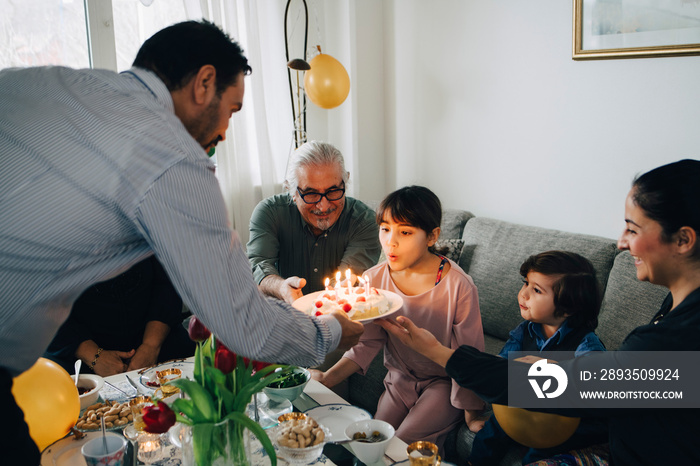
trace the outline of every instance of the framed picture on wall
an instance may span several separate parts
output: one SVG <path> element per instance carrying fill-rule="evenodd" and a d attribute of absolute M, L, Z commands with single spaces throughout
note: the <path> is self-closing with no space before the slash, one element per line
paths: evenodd
<path fill-rule="evenodd" d="M 691 55 L 700 55 L 700 0 L 574 0 L 573 29 L 573 60 L 648 57 Z"/>

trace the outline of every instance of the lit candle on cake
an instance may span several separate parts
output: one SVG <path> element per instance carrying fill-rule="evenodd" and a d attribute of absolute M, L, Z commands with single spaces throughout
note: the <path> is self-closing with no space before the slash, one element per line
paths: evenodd
<path fill-rule="evenodd" d="M 335 297 L 338 298 L 339 296 L 340 285 L 341 273 L 342 272 L 338 271 L 337 272 L 335 276 L 335 280 L 336 280 L 334 289 L 335 291 Z"/>
<path fill-rule="evenodd" d="M 352 288 L 351 279 L 351 270 L 348 268 L 345 273 L 347 282 L 348 295 L 352 294 L 351 293 L 351 286 Z"/>
<path fill-rule="evenodd" d="M 370 293 L 370 280 L 368 275 L 365 275 L 364 278 L 365 292 L 365 296 L 368 297 L 369 297 Z"/>
<path fill-rule="evenodd" d="M 330 279 L 326 277 L 325 280 L 324 285 L 325 283 L 325 290 L 328 291 L 330 290 L 329 283 L 330 283 Z"/>

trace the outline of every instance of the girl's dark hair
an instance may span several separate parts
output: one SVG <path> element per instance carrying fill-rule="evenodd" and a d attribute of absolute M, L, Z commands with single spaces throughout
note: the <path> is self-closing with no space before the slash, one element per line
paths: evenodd
<path fill-rule="evenodd" d="M 520 275 L 526 279 L 529 272 L 537 272 L 544 275 L 557 277 L 552 287 L 554 295 L 555 316 L 562 316 L 569 314 L 567 320 L 569 327 L 576 328 L 585 326 L 594 331 L 597 326 L 602 297 L 596 278 L 595 269 L 589 260 L 578 254 L 566 251 L 549 251 L 530 256 L 520 267 Z"/>
<path fill-rule="evenodd" d="M 247 76 L 252 70 L 240 46 L 216 25 L 206 20 L 199 21 L 187 21 L 175 24 L 160 30 L 144 42 L 136 56 L 132 66 L 150 70 L 157 74 L 171 92 L 182 88 L 205 65 L 213 65 L 216 70 L 216 90 L 219 95 L 235 82 L 242 71 Z"/>
<path fill-rule="evenodd" d="M 633 200 L 644 212 L 646 216 L 660 224 L 662 228 L 662 240 L 668 242 L 672 240 L 672 236 L 683 226 L 691 227 L 700 235 L 700 161 L 686 159 L 656 168 L 636 178 L 633 183 Z M 700 255 L 700 248 L 696 247 L 693 256 L 697 259 Z"/>
<path fill-rule="evenodd" d="M 377 224 L 381 224 L 388 214 L 396 223 L 404 223 L 421 229 L 429 235 L 433 230 L 441 225 L 442 206 L 439 198 L 428 188 L 420 186 L 408 186 L 399 189 L 386 196 L 378 208 L 376 218 Z M 436 250 L 435 246 L 431 246 L 429 250 L 434 253 L 444 253 Z"/>

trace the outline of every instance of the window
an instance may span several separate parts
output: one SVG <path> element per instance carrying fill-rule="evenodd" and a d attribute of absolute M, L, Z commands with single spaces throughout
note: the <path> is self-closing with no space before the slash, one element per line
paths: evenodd
<path fill-rule="evenodd" d="M 182 0 L 178 1 L 170 0 L 144 0 L 145 4 L 138 0 L 112 0 L 115 46 L 118 72 L 129 69 L 140 47 L 144 41 L 163 28 L 175 23 L 191 19 L 198 19 L 202 17 L 198 0 L 193 6 L 191 1 Z"/>
<path fill-rule="evenodd" d="M 89 67 L 89 63 L 86 20 L 83 0 L 0 0 L 0 41 L 3 45 L 0 54 L 0 68 L 51 65 L 60 65 L 81 68 Z"/>

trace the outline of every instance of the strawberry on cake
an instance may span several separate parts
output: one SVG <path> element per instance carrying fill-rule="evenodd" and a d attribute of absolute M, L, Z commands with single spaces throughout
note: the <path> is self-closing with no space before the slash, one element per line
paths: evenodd
<path fill-rule="evenodd" d="M 347 313 L 349 318 L 353 320 L 360 320 L 379 316 L 385 313 L 389 310 L 389 300 L 375 288 L 371 288 L 369 294 L 366 293 L 364 287 L 356 287 L 349 290 L 346 288 L 341 288 L 324 292 L 313 302 L 309 313 L 316 316 L 330 313 L 336 310 L 341 310 Z"/>

